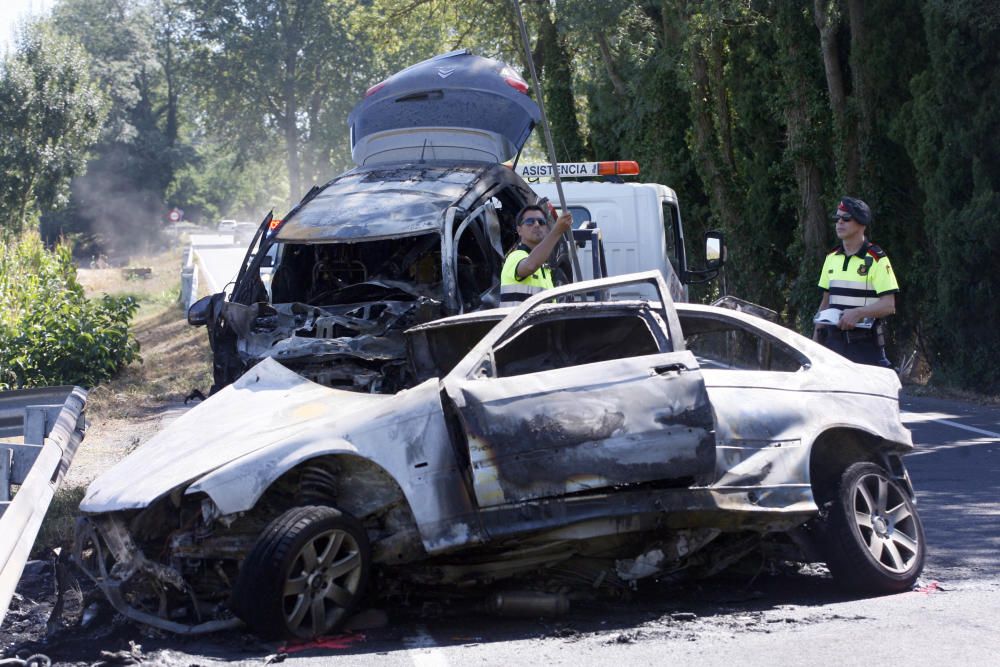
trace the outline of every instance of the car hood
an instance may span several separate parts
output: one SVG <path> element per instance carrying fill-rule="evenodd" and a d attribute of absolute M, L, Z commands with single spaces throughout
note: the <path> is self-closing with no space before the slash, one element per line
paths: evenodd
<path fill-rule="evenodd" d="M 90 484 L 80 507 L 83 512 L 94 513 L 145 507 L 176 488 L 183 487 L 243 457 L 251 457 L 262 450 L 284 449 L 290 452 L 319 443 L 341 442 L 343 447 L 352 447 L 342 437 L 362 420 L 369 424 L 381 415 L 392 415 L 401 396 L 372 395 L 332 389 L 311 382 L 271 359 L 265 359 L 251 369 L 238 380 L 183 415 Z"/>
<path fill-rule="evenodd" d="M 509 66 L 502 62 L 473 55 L 467 49 L 437 56 L 402 70 L 371 89 L 349 115 L 353 160 L 360 166 L 415 160 L 451 160 L 498 163 L 513 158 L 521 149 L 541 116 L 538 105 L 527 95 L 527 83 Z"/>

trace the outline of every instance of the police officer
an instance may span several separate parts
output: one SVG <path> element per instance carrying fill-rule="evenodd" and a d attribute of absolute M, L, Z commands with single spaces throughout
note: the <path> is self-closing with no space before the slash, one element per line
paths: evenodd
<path fill-rule="evenodd" d="M 501 273 L 501 289 L 500 302 L 502 306 L 514 305 L 545 289 L 553 288 L 552 273 L 546 262 L 559 240 L 572 226 L 572 215 L 567 212 L 561 214 L 553 227 L 549 229 L 547 215 L 543 208 L 537 205 L 527 205 L 516 216 L 516 228 L 520 242 L 507 255 Z"/>
<path fill-rule="evenodd" d="M 836 234 L 840 242 L 825 259 L 818 285 L 824 291 L 817 320 L 832 323 L 816 325 L 813 338 L 829 348 L 858 363 L 892 367 L 885 354 L 881 319 L 895 313 L 895 295 L 899 290 L 889 259 L 881 248 L 868 240 L 865 233 L 872 221 L 870 209 L 864 201 L 843 196 L 833 216 L 836 221 Z"/>

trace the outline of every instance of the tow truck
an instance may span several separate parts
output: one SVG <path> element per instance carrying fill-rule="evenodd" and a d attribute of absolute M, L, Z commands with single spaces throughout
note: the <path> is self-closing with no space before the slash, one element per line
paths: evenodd
<path fill-rule="evenodd" d="M 623 182 L 621 176 L 639 176 L 640 170 L 637 161 L 558 162 L 559 178 L 575 180 L 562 183 L 567 206 L 573 217 L 574 237 L 578 242 L 581 271 L 584 279 L 622 275 L 652 269 L 662 271 L 675 301 L 689 301 L 688 285 L 712 280 L 717 276 L 724 262 L 725 242 L 722 232 L 710 231 L 705 234 L 705 268 L 694 270 L 688 265 L 681 213 L 677 193 L 664 184 Z M 550 164 L 525 164 L 513 167 L 537 194 L 552 201 L 558 201 L 555 183 L 539 181 L 553 176 Z"/>

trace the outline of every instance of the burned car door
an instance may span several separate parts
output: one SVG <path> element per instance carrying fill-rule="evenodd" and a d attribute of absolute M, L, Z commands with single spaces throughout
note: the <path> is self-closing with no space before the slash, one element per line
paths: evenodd
<path fill-rule="evenodd" d="M 474 491 L 480 508 L 635 484 L 686 486 L 710 483 L 715 467 L 714 419 L 698 364 L 691 352 L 675 349 L 665 323 L 647 303 L 545 304 L 521 318 L 484 352 L 479 345 L 469 354 L 482 356 L 478 365 L 460 364 L 446 380 L 446 392 L 455 405 L 466 441 Z M 497 327 L 502 328 L 513 319 L 509 317 Z"/>

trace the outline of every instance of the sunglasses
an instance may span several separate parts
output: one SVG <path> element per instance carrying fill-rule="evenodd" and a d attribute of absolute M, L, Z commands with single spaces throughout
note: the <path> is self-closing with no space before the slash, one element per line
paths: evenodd
<path fill-rule="evenodd" d="M 547 225 L 547 221 L 543 218 L 531 217 L 533 218 L 526 218 L 518 223 L 519 226 L 526 225 L 531 225 L 538 224 L 543 226 Z"/>
<path fill-rule="evenodd" d="M 849 214 L 837 214 L 836 219 L 844 221 L 849 221 L 853 220 L 853 216 Z"/>

